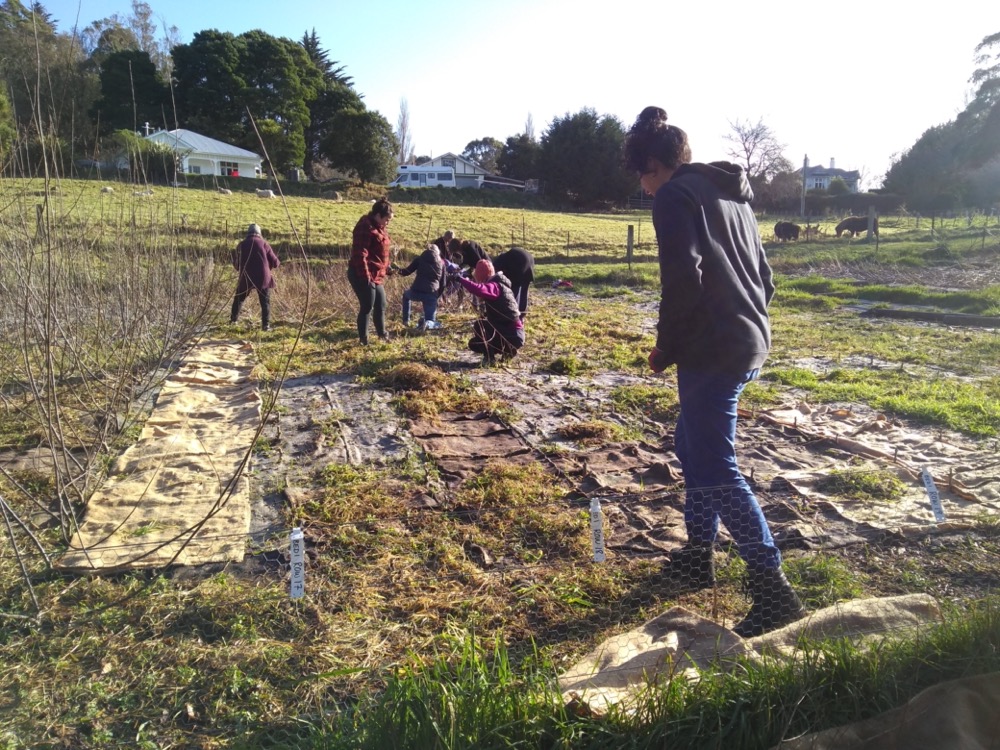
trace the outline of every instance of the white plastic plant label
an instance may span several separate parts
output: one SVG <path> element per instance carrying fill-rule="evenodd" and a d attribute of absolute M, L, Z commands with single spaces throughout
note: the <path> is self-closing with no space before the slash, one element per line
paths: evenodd
<path fill-rule="evenodd" d="M 297 527 L 292 530 L 290 537 L 290 555 L 291 573 L 290 596 L 293 600 L 304 597 L 305 573 L 304 540 L 304 535 L 301 528 Z"/>

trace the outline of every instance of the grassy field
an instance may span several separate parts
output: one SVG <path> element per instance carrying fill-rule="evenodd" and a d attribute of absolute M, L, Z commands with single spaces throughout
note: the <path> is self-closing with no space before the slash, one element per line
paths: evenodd
<path fill-rule="evenodd" d="M 455 409 L 515 418 L 520 405 L 498 389 L 482 388 L 460 365 L 470 312 L 446 311 L 448 326 L 439 336 L 415 336 L 397 323 L 403 279 L 389 279 L 392 342 L 363 349 L 355 343 L 354 305 L 339 256 L 367 203 L 160 188 L 141 196 L 118 184 L 110 195 L 93 182 L 0 181 L 0 283 L 8 300 L 0 346 L 0 500 L 5 522 L 0 549 L 0 748 L 225 747 L 461 748 L 768 747 L 785 737 L 875 714 L 946 678 L 995 670 L 1000 631 L 995 590 L 1000 525 L 986 516 L 973 531 L 892 552 L 901 541 L 788 555 L 788 573 L 812 608 L 862 596 L 928 591 L 941 599 L 945 621 L 919 638 L 891 638 L 872 651 L 841 642 L 809 645 L 799 667 L 751 664 L 735 675 L 708 674 L 695 686 L 673 681 L 636 713 L 587 718 L 568 711 L 551 689 L 553 676 L 589 647 L 678 603 L 715 618 L 733 619 L 744 607 L 735 555 L 721 569 L 718 590 L 680 597 L 658 584 L 656 563 L 636 557 L 600 567 L 590 563 L 586 512 L 547 461 L 489 466 L 448 492 L 440 510 L 420 513 L 409 501 L 441 483 L 435 463 L 418 454 L 376 465 L 294 464 L 295 473 L 265 472 L 282 444 L 272 425 L 256 442 L 252 480 L 263 494 L 302 490 L 280 512 L 311 530 L 310 595 L 297 603 L 287 597 L 287 561 L 200 571 L 149 571 L 80 578 L 49 567 L 114 457 L 133 440 L 163 375 L 198 336 L 243 337 L 253 343 L 264 393 L 295 376 L 338 376 L 366 386 L 372 410 L 384 403 L 387 424 Z M 930 222 L 886 217 L 879 244 L 832 237 L 833 217 L 815 241 L 781 244 L 769 237 L 774 218 L 761 219 L 762 232 L 780 283 L 772 310 L 775 346 L 765 377 L 747 390 L 743 405 L 758 408 L 792 399 L 869 405 L 922 429 L 949 430 L 988 447 L 1000 436 L 1000 330 L 874 320 L 857 314 L 868 305 L 897 305 L 984 315 L 1000 315 L 999 248 L 995 220 Z M 515 241 L 537 254 L 539 288 L 557 279 L 572 280 L 574 295 L 536 292 L 518 373 L 566 379 L 564 410 L 578 412 L 574 431 L 541 443 L 540 455 L 556 457 L 567 441 L 661 441 L 677 414 L 672 379 L 648 379 L 645 369 L 659 279 L 648 215 L 585 215 L 404 204 L 389 229 L 404 258 L 448 227 L 497 251 Z M 250 222 L 260 223 L 282 258 L 272 332 L 225 324 L 234 277 L 224 261 Z M 576 383 L 605 374 L 629 377 L 594 408 Z M 477 546 L 509 562 L 503 572 L 484 572 L 468 555 Z M 319 440 L 336 440 L 346 416 L 333 414 L 311 426 Z M 890 483 L 841 474 L 842 493 L 880 490 Z M 12 463 L 21 450 L 42 449 L 47 470 Z M 626 228 L 632 223 L 640 241 L 631 266 L 624 261 Z"/>

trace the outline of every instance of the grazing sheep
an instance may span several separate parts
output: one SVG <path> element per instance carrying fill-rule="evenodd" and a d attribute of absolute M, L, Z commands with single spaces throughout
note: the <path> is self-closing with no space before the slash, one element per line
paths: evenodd
<path fill-rule="evenodd" d="M 115 192 L 113 187 L 109 186 L 105 186 L 101 188 L 101 193 L 108 194 L 112 194 Z"/>
<path fill-rule="evenodd" d="M 232 194 L 232 190 L 227 188 L 221 188 L 222 187 L 218 188 L 218 193 L 225 195 L 230 195 Z"/>
<path fill-rule="evenodd" d="M 135 196 L 149 196 L 153 195 L 153 189 L 148 189 L 143 191 L 134 191 L 133 194 Z"/>
<path fill-rule="evenodd" d="M 256 192 L 257 197 L 262 198 L 274 198 L 275 196 L 274 191 L 269 189 L 257 189 Z"/>

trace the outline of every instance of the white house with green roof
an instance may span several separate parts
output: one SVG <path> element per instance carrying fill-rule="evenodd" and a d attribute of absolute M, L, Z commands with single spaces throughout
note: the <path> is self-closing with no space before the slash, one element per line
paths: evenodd
<path fill-rule="evenodd" d="M 179 171 L 188 174 L 200 174 L 227 177 L 241 177 L 254 178 L 262 176 L 262 159 L 258 154 L 185 129 L 161 130 L 144 137 L 148 140 L 167 145 L 176 153 L 179 159 Z"/>

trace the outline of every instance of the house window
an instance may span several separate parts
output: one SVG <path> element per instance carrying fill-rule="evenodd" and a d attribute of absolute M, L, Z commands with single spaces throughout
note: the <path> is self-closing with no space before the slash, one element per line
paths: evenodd
<path fill-rule="evenodd" d="M 221 176 L 235 177 L 239 177 L 239 164 L 235 162 L 220 161 L 219 164 Z"/>
<path fill-rule="evenodd" d="M 190 168 L 190 172 L 194 174 L 201 174 L 201 167 L 196 165 L 192 165 Z"/>
<path fill-rule="evenodd" d="M 814 181 L 813 189 L 825 189 L 825 185 L 823 181 L 818 179 Z"/>
<path fill-rule="evenodd" d="M 443 158 L 441 165 L 443 167 L 450 167 L 455 168 L 455 160 L 452 158 Z"/>

